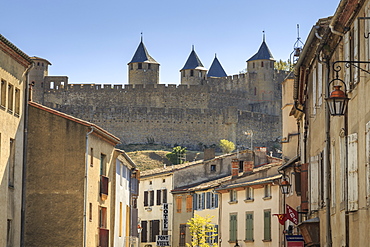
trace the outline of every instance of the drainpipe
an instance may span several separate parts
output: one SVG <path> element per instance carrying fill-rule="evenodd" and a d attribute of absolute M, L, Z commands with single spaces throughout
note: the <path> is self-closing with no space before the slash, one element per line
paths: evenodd
<path fill-rule="evenodd" d="M 84 205 L 83 226 L 84 244 L 83 246 L 86 247 L 87 245 L 86 241 L 87 241 L 87 199 L 88 180 L 88 166 L 89 168 L 88 159 L 88 152 L 89 150 L 88 139 L 89 141 L 88 136 L 94 131 L 94 127 L 90 126 L 91 128 L 90 133 L 89 131 L 86 135 L 86 143 L 85 162 L 85 172 L 84 195 Z"/>
<path fill-rule="evenodd" d="M 28 115 L 29 87 L 29 72 L 32 67 L 33 67 L 34 63 L 32 61 L 32 63 L 26 70 L 22 76 L 22 78 L 25 74 L 26 78 L 24 93 L 24 107 L 23 111 L 24 123 L 23 147 L 23 151 L 22 172 L 22 187 L 21 208 L 21 234 L 20 245 L 23 247 L 25 246 L 25 221 L 26 199 L 26 179 L 27 157 L 27 149 L 28 127 Z"/>
<path fill-rule="evenodd" d="M 335 23 L 337 20 L 338 16 L 344 9 L 344 8 L 348 1 L 341 0 L 339 5 L 331 21 L 330 22 L 329 27 L 332 33 L 340 36 L 344 36 L 344 33 L 340 32 L 336 30 L 335 29 Z"/>

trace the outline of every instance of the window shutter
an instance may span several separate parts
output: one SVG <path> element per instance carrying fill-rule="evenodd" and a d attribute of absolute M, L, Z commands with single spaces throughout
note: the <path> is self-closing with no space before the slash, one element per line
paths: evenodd
<path fill-rule="evenodd" d="M 193 210 L 198 210 L 197 205 L 198 202 L 197 201 L 198 197 L 197 199 L 197 194 L 193 194 Z"/>
<path fill-rule="evenodd" d="M 370 205 L 370 123 L 369 121 L 366 125 L 366 178 L 366 191 L 367 205 Z M 370 9 L 369 7 L 369 11 L 370 13 Z"/>
<path fill-rule="evenodd" d="M 209 209 L 210 207 L 211 194 L 212 193 L 208 192 L 206 194 L 206 208 Z"/>
<path fill-rule="evenodd" d="M 141 225 L 142 229 L 141 234 L 141 242 L 147 242 L 147 230 L 148 232 L 147 225 L 147 221 L 141 221 Z"/>
<path fill-rule="evenodd" d="M 161 195 L 162 191 L 161 190 L 157 190 L 157 199 L 156 203 L 157 205 L 161 205 Z"/>
<path fill-rule="evenodd" d="M 229 241 L 236 241 L 237 239 L 237 214 L 230 214 L 230 225 L 229 232 L 230 230 L 229 237 Z"/>
<path fill-rule="evenodd" d="M 218 194 L 214 194 L 215 198 L 215 208 L 218 208 Z"/>
<path fill-rule="evenodd" d="M 358 210 L 358 171 L 357 150 L 357 133 L 355 133 L 348 136 L 348 210 L 350 211 L 354 211 Z"/>
<path fill-rule="evenodd" d="M 246 234 L 245 239 L 247 240 L 251 240 L 249 241 L 253 240 L 253 213 L 246 213 Z"/>
<path fill-rule="evenodd" d="M 167 203 L 167 189 L 164 189 L 163 192 L 163 203 Z"/>
<path fill-rule="evenodd" d="M 301 169 L 301 207 L 302 211 L 307 211 L 308 209 L 308 163 L 303 163 Z"/>
<path fill-rule="evenodd" d="M 218 225 L 215 225 L 214 236 L 214 243 L 218 244 L 218 233 L 219 235 L 218 229 Z"/>
<path fill-rule="evenodd" d="M 155 220 L 151 221 L 152 225 L 151 223 L 152 227 L 151 232 L 151 237 L 150 242 L 155 242 L 156 240 L 156 235 L 159 235 L 159 225 L 160 221 L 158 220 Z"/>
<path fill-rule="evenodd" d="M 359 27 L 358 20 L 356 19 L 354 20 L 353 37 L 354 35 L 353 40 L 354 44 L 353 50 L 354 60 L 357 61 L 359 60 L 359 33 L 358 31 Z M 353 79 L 353 83 L 356 84 L 359 82 L 359 69 L 355 67 L 353 68 L 354 70 Z"/>
<path fill-rule="evenodd" d="M 310 185 L 315 185 L 313 186 L 309 186 L 310 188 L 310 198 L 311 210 L 318 210 L 319 190 L 320 186 L 319 179 L 319 175 L 318 170 L 319 172 L 318 161 L 318 156 L 312 156 L 310 162 L 310 176 L 309 174 L 310 180 Z"/>
<path fill-rule="evenodd" d="M 271 212 L 270 210 L 266 210 L 265 212 L 264 210 L 264 240 L 271 240 Z"/>
<path fill-rule="evenodd" d="M 154 190 L 150 191 L 150 206 L 153 206 L 154 204 L 154 191 L 152 191 Z"/>
<path fill-rule="evenodd" d="M 205 209 L 205 193 L 202 193 L 202 198 L 201 196 L 202 200 L 202 209 Z"/>
<path fill-rule="evenodd" d="M 148 191 L 144 191 L 144 206 L 148 206 Z"/>

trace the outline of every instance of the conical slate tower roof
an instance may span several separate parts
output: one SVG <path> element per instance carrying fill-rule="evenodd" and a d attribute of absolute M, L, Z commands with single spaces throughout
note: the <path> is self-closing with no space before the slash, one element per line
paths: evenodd
<path fill-rule="evenodd" d="M 182 70 L 191 69 L 207 70 L 203 65 L 193 48 L 184 66 L 180 71 Z"/>
<path fill-rule="evenodd" d="M 217 57 L 215 55 L 215 57 L 209 70 L 207 74 L 207 77 L 227 77 L 227 75 L 225 71 L 219 61 Z"/>
<path fill-rule="evenodd" d="M 271 52 L 270 51 L 264 39 L 257 53 L 248 60 L 246 61 L 261 60 L 274 60 L 274 59 Z"/>
<path fill-rule="evenodd" d="M 129 64 L 132 63 L 154 63 L 158 64 L 149 54 L 142 40 L 141 41 L 132 59 L 129 63 Z"/>

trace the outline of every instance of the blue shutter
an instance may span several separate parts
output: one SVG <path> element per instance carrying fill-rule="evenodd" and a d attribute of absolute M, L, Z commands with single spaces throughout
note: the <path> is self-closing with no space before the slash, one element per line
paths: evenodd
<path fill-rule="evenodd" d="M 209 209 L 210 207 L 211 194 L 212 193 L 208 192 L 206 194 L 206 208 Z"/>
<path fill-rule="evenodd" d="M 202 193 L 202 209 L 205 209 L 205 193 Z"/>
<path fill-rule="evenodd" d="M 215 198 L 215 208 L 218 208 L 218 194 L 214 194 Z"/>
<path fill-rule="evenodd" d="M 193 210 L 197 210 L 198 209 L 197 206 L 197 194 L 193 194 Z"/>

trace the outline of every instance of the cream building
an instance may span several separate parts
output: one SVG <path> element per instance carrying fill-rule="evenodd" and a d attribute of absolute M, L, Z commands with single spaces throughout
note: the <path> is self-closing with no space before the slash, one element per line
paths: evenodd
<path fill-rule="evenodd" d="M 24 142 L 25 120 L 27 96 L 28 72 L 33 61 L 24 53 L 0 34 L 0 179 L 0 246 L 20 246 L 22 241 L 21 219 L 22 217 L 21 212 L 23 208 L 22 200 L 24 163 L 23 155 L 24 149 Z"/>
<path fill-rule="evenodd" d="M 301 206 L 302 210 L 307 212 L 307 219 L 299 226 L 305 239 L 307 246 L 370 246 L 370 228 L 369 224 L 370 216 L 370 171 L 369 167 L 370 155 L 370 123 L 369 78 L 370 44 L 368 38 L 370 30 L 370 1 L 341 0 L 333 16 L 319 20 L 310 32 L 300 57 L 295 67 L 294 96 L 295 106 L 292 111 L 299 125 L 300 137 L 298 146 L 302 169 L 306 171 L 302 176 L 302 201 Z M 339 85 L 349 99 L 346 113 L 342 116 L 331 116 L 325 99 L 329 97 L 334 85 Z"/>
<path fill-rule="evenodd" d="M 242 247 L 257 246 L 280 246 L 283 240 L 281 234 L 283 229 L 280 225 L 277 218 L 272 214 L 278 214 L 282 212 L 282 198 L 279 186 L 281 175 L 277 170 L 281 163 L 277 163 L 267 164 L 253 169 L 250 174 L 243 176 L 233 176 L 233 178 L 215 190 L 220 193 L 219 243 L 221 247 L 233 247 L 237 244 Z"/>

